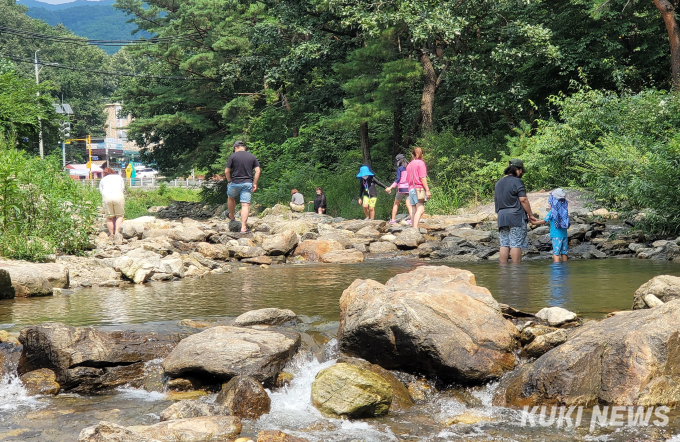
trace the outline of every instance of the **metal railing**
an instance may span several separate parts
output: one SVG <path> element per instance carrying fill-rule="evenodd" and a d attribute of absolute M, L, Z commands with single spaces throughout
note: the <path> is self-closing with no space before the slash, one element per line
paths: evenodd
<path fill-rule="evenodd" d="M 179 187 L 199 189 L 204 186 L 206 180 L 186 178 L 180 178 L 169 180 L 163 178 L 149 177 L 145 177 L 141 178 L 126 178 L 125 180 L 127 188 L 134 189 L 157 189 L 162 183 L 169 187 Z M 101 179 L 80 179 L 82 180 L 76 180 L 84 185 L 88 185 L 94 188 L 97 188 Z"/>

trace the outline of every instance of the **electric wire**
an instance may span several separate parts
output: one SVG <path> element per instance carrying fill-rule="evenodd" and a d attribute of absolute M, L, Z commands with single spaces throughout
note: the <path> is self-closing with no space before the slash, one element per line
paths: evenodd
<path fill-rule="evenodd" d="M 83 45 L 110 46 L 126 46 L 150 44 L 169 43 L 188 41 L 201 36 L 197 33 L 186 34 L 176 37 L 152 37 L 148 39 L 128 40 L 103 40 L 82 38 L 66 37 L 56 35 L 42 34 L 19 29 L 15 29 L 4 26 L 0 26 L 0 34 L 5 34 L 32 39 L 45 40 L 53 42 Z"/>
<path fill-rule="evenodd" d="M 168 76 L 150 75 L 137 74 L 128 72 L 98 70 L 73 66 L 63 65 L 59 63 L 53 63 L 42 61 L 37 62 L 41 66 L 75 71 L 79 71 L 96 74 L 104 75 L 121 76 L 137 78 L 159 79 L 172 80 L 199 81 L 206 81 L 209 79 L 198 77 Z M 4 57 L 16 62 L 35 64 L 35 60 L 13 56 L 9 54 L 0 53 L 0 57 Z"/>

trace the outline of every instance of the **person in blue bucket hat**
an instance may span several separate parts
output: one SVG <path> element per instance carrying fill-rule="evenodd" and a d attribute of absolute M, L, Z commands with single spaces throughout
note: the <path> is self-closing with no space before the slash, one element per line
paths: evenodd
<path fill-rule="evenodd" d="M 375 186 L 376 184 L 380 186 L 384 189 L 386 189 L 385 185 L 375 178 L 375 175 L 368 165 L 362 165 L 357 176 L 360 186 L 360 190 L 358 202 L 363 208 L 367 220 L 375 218 L 375 207 L 377 200 L 377 194 Z"/>

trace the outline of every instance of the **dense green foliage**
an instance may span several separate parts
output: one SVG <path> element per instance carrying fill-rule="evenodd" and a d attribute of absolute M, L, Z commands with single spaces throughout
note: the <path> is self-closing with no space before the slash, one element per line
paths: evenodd
<path fill-rule="evenodd" d="M 9 33 L 0 33 L 0 58 L 7 56 L 14 57 L 14 70 L 18 76 L 35 85 L 35 77 L 33 61 L 36 49 L 39 61 L 78 67 L 85 71 L 78 71 L 48 67 L 41 67 L 39 75 L 40 83 L 48 83 L 50 103 L 59 103 L 62 99 L 71 105 L 75 114 L 71 118 L 71 138 L 81 138 L 89 134 L 93 136 L 103 136 L 105 120 L 104 105 L 118 85 L 118 78 L 91 73 L 87 70 L 123 70 L 128 62 L 124 54 L 109 57 L 105 52 L 95 46 L 70 44 L 53 40 L 33 39 Z M 22 5 L 15 4 L 13 0 L 1 0 L 0 5 L 0 25 L 13 29 L 59 37 L 77 37 L 61 25 L 51 27 L 41 20 L 33 19 L 26 14 L 27 8 Z M 48 126 L 43 129 L 44 144 L 46 154 L 59 148 L 60 134 L 56 126 Z M 38 135 L 36 126 L 34 130 L 17 138 L 20 147 L 31 153 L 38 153 Z M 5 95 L 5 91 L 0 88 L 0 95 Z M 19 58 L 27 62 L 15 60 Z"/>
<path fill-rule="evenodd" d="M 3 136 L 0 140 L 0 232 L 0 255 L 9 258 L 42 261 L 49 255 L 59 252 L 68 253 L 79 253 L 90 246 L 90 235 L 93 233 L 101 201 L 97 191 L 71 180 L 68 175 L 60 171 L 60 158 L 50 156 L 43 160 L 15 148 Z"/>
<path fill-rule="evenodd" d="M 114 9 L 112 5 L 103 5 L 98 3 L 82 5 L 56 10 L 49 10 L 42 7 L 29 7 L 27 13 L 30 17 L 42 20 L 51 26 L 62 25 L 76 35 L 90 39 L 107 40 L 129 40 L 133 38 L 131 33 L 136 27 L 132 24 L 127 22 L 128 18 L 121 12 Z M 109 54 L 113 54 L 119 50 L 119 46 L 108 46 L 101 48 Z M 138 38 L 142 36 L 137 34 L 134 38 Z"/>
<path fill-rule="evenodd" d="M 174 201 L 188 201 L 195 202 L 200 200 L 200 196 L 198 191 L 193 189 L 169 187 L 162 184 L 159 188 L 154 190 L 131 189 L 126 191 L 125 217 L 131 219 L 148 215 L 148 209 L 153 206 L 165 206 L 170 204 Z"/>

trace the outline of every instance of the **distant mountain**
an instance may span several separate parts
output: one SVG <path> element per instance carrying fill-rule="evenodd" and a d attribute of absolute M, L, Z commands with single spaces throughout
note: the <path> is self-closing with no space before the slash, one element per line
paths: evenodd
<path fill-rule="evenodd" d="M 28 7 L 27 15 L 33 18 L 40 19 L 53 26 L 60 23 L 77 35 L 91 39 L 104 40 L 127 40 L 150 37 L 148 33 L 142 32 L 132 35 L 131 32 L 136 29 L 136 25 L 125 22 L 130 18 L 122 12 L 113 8 L 114 0 L 91 1 L 83 0 L 78 0 L 68 3 L 54 5 L 33 0 L 22 0 L 16 2 Z M 102 47 L 109 55 L 114 53 L 120 48 L 116 47 Z"/>
<path fill-rule="evenodd" d="M 71 8 L 71 7 L 88 5 L 97 6 L 110 6 L 114 4 L 116 0 L 101 0 L 99 1 L 95 0 L 91 1 L 87 0 L 77 0 L 66 3 L 56 4 L 52 4 L 35 0 L 17 0 L 16 3 L 24 5 L 30 8 L 43 8 L 50 11 L 61 10 Z"/>

